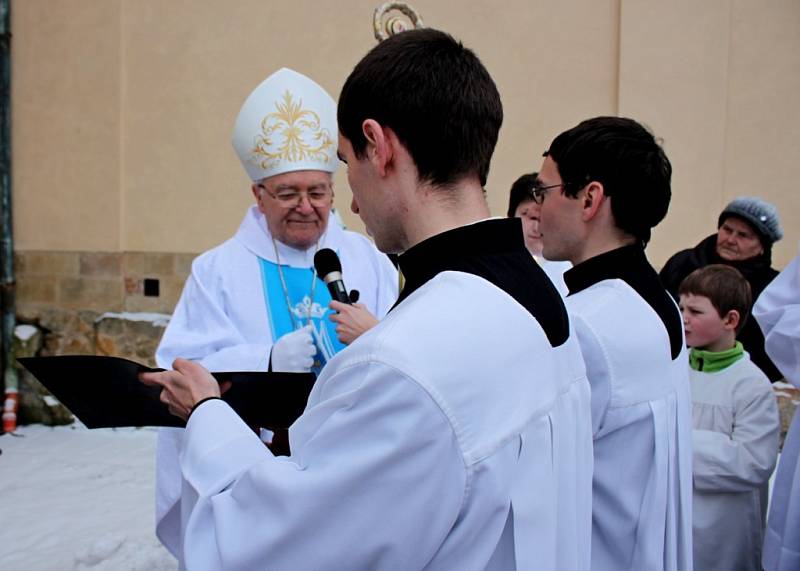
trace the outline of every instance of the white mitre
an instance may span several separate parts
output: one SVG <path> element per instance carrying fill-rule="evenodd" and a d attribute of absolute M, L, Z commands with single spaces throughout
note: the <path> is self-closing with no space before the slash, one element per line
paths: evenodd
<path fill-rule="evenodd" d="M 315 170 L 333 173 L 338 168 L 336 105 L 330 95 L 321 87 L 309 78 L 290 69 L 283 68 L 268 77 L 252 92 L 242 106 L 236 121 L 232 138 L 232 144 L 250 178 L 255 181 L 283 173 L 304 170 Z"/>

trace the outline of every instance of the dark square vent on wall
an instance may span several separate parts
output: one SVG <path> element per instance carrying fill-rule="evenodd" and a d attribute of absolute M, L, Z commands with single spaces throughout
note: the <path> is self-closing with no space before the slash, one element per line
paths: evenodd
<path fill-rule="evenodd" d="M 158 297 L 160 294 L 160 285 L 158 279 L 149 278 L 145 278 L 143 284 L 144 296 L 151 297 Z"/>

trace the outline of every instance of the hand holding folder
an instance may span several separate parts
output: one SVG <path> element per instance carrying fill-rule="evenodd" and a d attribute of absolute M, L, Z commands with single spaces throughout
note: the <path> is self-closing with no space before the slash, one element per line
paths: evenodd
<path fill-rule="evenodd" d="M 168 406 L 169 412 L 187 421 L 196 407 L 209 400 L 221 400 L 221 394 L 225 393 L 232 385 L 231 381 L 218 382 L 207 369 L 198 363 L 180 358 L 174 360 L 172 370 L 145 372 L 139 374 L 139 380 L 145 384 L 160 389 L 160 401 Z"/>
<path fill-rule="evenodd" d="M 182 419 L 170 413 L 166 405 L 159 400 L 161 388 L 143 384 L 139 379 L 139 373 L 160 371 L 126 359 L 103 356 L 57 356 L 20 358 L 19 362 L 29 371 L 63 404 L 89 428 L 139 426 L 166 426 L 181 427 L 186 425 Z M 212 372 L 212 376 L 220 383 L 229 381 L 231 385 L 222 397 L 248 425 L 270 428 L 288 428 L 303 411 L 315 379 L 314 373 L 238 372 Z"/>

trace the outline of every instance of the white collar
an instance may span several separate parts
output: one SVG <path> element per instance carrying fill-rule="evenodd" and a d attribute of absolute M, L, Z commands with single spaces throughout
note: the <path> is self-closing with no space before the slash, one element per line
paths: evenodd
<path fill-rule="evenodd" d="M 277 263 L 271 235 L 265 218 L 255 204 L 249 208 L 234 238 L 255 255 L 271 262 Z M 322 235 L 318 245 L 304 250 L 294 248 L 279 241 L 275 240 L 281 264 L 303 268 L 313 267 L 313 258 L 318 248 L 329 247 L 335 249 L 341 238 L 343 231 L 339 225 L 329 217 L 329 222 L 325 231 Z"/>

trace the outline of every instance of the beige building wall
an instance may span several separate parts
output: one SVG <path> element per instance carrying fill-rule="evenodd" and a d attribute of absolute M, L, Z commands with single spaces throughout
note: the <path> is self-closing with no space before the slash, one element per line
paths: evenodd
<path fill-rule="evenodd" d="M 736 0 L 708 0 L 700 3 L 683 0 L 676 2 L 622 1 L 620 53 L 619 114 L 641 119 L 661 137 L 673 165 L 673 199 L 667 219 L 656 229 L 650 254 L 655 263 L 662 263 L 677 249 L 695 244 L 715 230 L 718 214 L 731 199 L 744 195 L 757 195 L 777 205 L 786 237 L 773 248 L 774 267 L 782 268 L 797 252 L 800 235 L 800 199 L 791 182 L 800 172 L 800 115 L 796 111 L 796 94 L 800 88 L 800 6 L 795 0 L 760 3 Z"/>
<path fill-rule="evenodd" d="M 349 70 L 375 42 L 371 30 L 372 11 L 378 3 L 360 0 L 272 2 L 258 0 L 17 0 L 12 2 L 14 235 L 16 251 L 194 253 L 223 241 L 235 231 L 250 200 L 249 183 L 229 144 L 230 132 L 241 102 L 265 76 L 284 65 L 308 74 L 336 96 Z M 787 0 L 759 3 L 737 0 L 659 2 L 651 0 L 508 1 L 466 0 L 455 5 L 434 0 L 414 1 L 426 24 L 452 32 L 480 55 L 499 85 L 507 114 L 487 187 L 493 213 L 504 214 L 508 187 L 518 175 L 538 168 L 547 143 L 559 132 L 590 116 L 617 113 L 641 119 L 662 139 L 674 166 L 673 203 L 667 220 L 655 233 L 649 256 L 659 266 L 677 249 L 689 247 L 714 230 L 719 209 L 734 196 L 754 193 L 778 204 L 787 236 L 775 249 L 775 265 L 780 268 L 797 252 L 799 201 L 792 182 L 800 177 L 800 115 L 795 110 L 800 81 L 800 2 Z M 363 228 L 349 210 L 350 196 L 343 171 L 337 175 L 336 203 L 349 227 Z"/>

